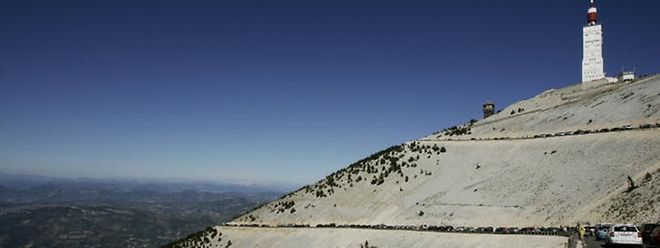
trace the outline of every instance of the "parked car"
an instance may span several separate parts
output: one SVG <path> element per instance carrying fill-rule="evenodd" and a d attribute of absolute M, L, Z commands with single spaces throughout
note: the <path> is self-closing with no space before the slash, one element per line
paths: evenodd
<path fill-rule="evenodd" d="M 641 233 L 638 228 L 634 225 L 630 224 L 616 224 L 611 226 L 608 230 L 608 234 L 605 240 L 606 244 L 610 245 L 614 244 L 625 245 L 642 245 L 642 237 Z"/>
<path fill-rule="evenodd" d="M 651 124 L 640 124 L 639 127 L 641 129 L 648 129 L 653 127 L 653 125 Z"/>
<path fill-rule="evenodd" d="M 585 227 L 584 225 L 585 231 L 585 236 L 590 237 L 590 236 L 594 236 L 595 234 L 596 228 L 597 227 L 593 226 L 586 225 Z"/>
<path fill-rule="evenodd" d="M 645 248 L 659 248 L 660 246 L 660 223 L 656 223 L 654 224 L 646 224 L 642 225 L 641 231 L 643 244 Z"/>
<path fill-rule="evenodd" d="M 605 240 L 608 234 L 608 230 L 611 226 L 611 224 L 597 224 L 595 228 L 595 236 L 596 240 Z"/>
<path fill-rule="evenodd" d="M 557 227 L 547 227 L 549 228 L 545 228 L 544 232 L 548 233 L 559 234 L 557 233 L 561 233 L 564 231 L 561 228 Z"/>

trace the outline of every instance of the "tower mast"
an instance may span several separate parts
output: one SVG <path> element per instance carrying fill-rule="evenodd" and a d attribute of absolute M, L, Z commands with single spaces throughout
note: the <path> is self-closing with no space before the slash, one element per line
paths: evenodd
<path fill-rule="evenodd" d="M 597 8 L 596 8 L 594 0 L 590 0 L 590 7 L 588 11 L 588 25 L 592 26 L 595 25 L 596 25 L 597 21 Z"/>
<path fill-rule="evenodd" d="M 603 79 L 605 78 L 604 65 L 602 54 L 603 39 L 602 26 L 598 21 L 598 11 L 594 0 L 590 0 L 590 6 L 587 15 L 587 23 L 583 28 L 583 50 L 582 73 L 582 83 Z"/>

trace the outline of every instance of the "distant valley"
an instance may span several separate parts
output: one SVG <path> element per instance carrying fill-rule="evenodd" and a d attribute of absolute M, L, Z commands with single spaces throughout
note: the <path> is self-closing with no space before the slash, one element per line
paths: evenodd
<path fill-rule="evenodd" d="M 182 238 L 195 231 L 227 221 L 239 214 L 249 210 L 262 203 L 273 200 L 282 195 L 283 188 L 276 188 L 261 186 L 246 186 L 213 184 L 209 183 L 145 182 L 126 180 L 70 179 L 25 176 L 16 176 L 0 174 L 0 247 L 157 247 Z"/>

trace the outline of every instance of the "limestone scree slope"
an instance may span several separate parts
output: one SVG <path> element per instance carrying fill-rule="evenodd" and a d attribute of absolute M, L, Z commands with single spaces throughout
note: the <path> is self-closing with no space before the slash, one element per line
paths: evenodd
<path fill-rule="evenodd" d="M 428 136 L 393 146 L 354 163 L 314 183 L 240 216 L 228 223 L 232 225 L 265 225 L 270 226 L 334 224 L 339 225 L 353 224 L 487 226 L 547 226 L 574 225 L 578 222 L 635 222 L 660 221 L 658 189 L 660 161 L 660 77 L 656 76 L 625 83 L 608 84 L 585 90 L 579 85 L 544 92 L 533 98 L 515 103 L 489 118 L 442 130 Z M 210 240 L 211 247 L 230 240 L 240 246 L 270 246 L 264 243 L 255 244 L 260 228 L 215 227 L 212 232 L 225 233 L 223 241 Z M 269 230 L 267 235 L 280 232 L 279 240 L 287 245 L 318 241 L 324 234 L 305 229 L 297 231 Z M 351 246 L 364 238 L 334 233 L 337 242 L 327 246 Z M 459 237 L 437 236 L 449 241 L 453 238 L 473 239 L 453 233 Z M 401 245 L 424 245 L 402 241 Z M 628 176 L 637 187 L 631 189 Z M 373 234 L 375 244 L 381 236 Z M 433 239 L 433 234 L 419 240 Z M 510 247 L 517 242 L 504 242 Z"/>

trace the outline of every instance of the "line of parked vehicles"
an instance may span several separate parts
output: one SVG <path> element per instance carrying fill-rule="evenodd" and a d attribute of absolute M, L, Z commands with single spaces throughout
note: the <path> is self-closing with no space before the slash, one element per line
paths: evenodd
<path fill-rule="evenodd" d="M 494 227 L 490 226 L 478 227 L 471 227 L 461 226 L 455 227 L 450 225 L 446 226 L 424 225 L 386 225 L 382 224 L 374 225 L 348 224 L 335 224 L 335 223 L 311 225 L 307 224 L 279 224 L 275 226 L 264 224 L 233 224 L 225 223 L 224 226 L 255 227 L 259 227 L 272 228 L 276 227 L 291 228 L 350 228 L 373 229 L 401 230 L 422 231 L 465 233 L 496 234 L 546 235 L 569 236 L 577 232 L 577 228 L 565 226 L 557 227 Z M 644 224 L 639 228 L 633 224 L 612 224 L 605 223 L 592 226 L 584 226 L 587 236 L 594 236 L 597 240 L 604 241 L 609 245 L 642 245 L 646 248 L 660 248 L 660 223 L 652 224 Z"/>
<path fill-rule="evenodd" d="M 504 234 L 521 234 L 544 235 L 553 235 L 568 236 L 575 228 L 563 227 L 504 227 L 479 227 L 475 228 L 471 227 L 464 227 L 460 226 L 451 230 L 452 232 L 475 233 L 481 233 Z"/>
<path fill-rule="evenodd" d="M 573 227 L 498 227 L 496 228 L 491 226 L 477 227 L 470 227 L 460 226 L 456 227 L 450 226 L 420 225 L 386 225 L 382 224 L 372 225 L 350 224 L 340 224 L 330 223 L 328 224 L 319 224 L 315 225 L 303 224 L 279 224 L 275 226 L 264 224 L 223 224 L 227 226 L 254 227 L 268 227 L 297 228 L 349 228 L 372 229 L 401 230 L 421 231 L 444 232 L 467 233 L 492 234 L 516 234 L 539 235 L 569 236 L 577 230 Z"/>
<path fill-rule="evenodd" d="M 595 240 L 604 241 L 606 245 L 634 245 L 652 248 L 660 248 L 660 224 L 644 224 L 639 228 L 633 224 L 618 224 L 605 223 L 592 226 L 585 226 L 585 230 L 587 231 L 587 235 L 591 235 L 595 237 Z"/>

